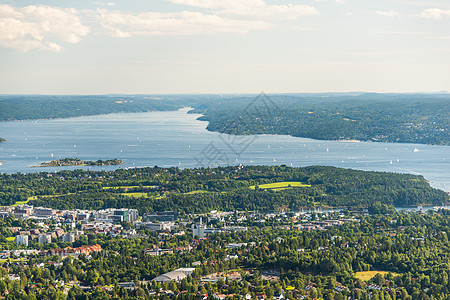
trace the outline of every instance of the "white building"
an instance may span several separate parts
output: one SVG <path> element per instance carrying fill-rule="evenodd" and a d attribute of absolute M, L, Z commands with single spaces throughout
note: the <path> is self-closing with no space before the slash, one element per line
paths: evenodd
<path fill-rule="evenodd" d="M 205 237 L 205 233 L 206 225 L 203 225 L 202 222 L 202 218 L 200 218 L 200 224 L 193 224 L 191 228 L 192 228 L 193 236 L 194 239 L 197 235 L 199 238 L 203 238 Z"/>
<path fill-rule="evenodd" d="M 21 245 L 28 246 L 28 235 L 19 235 L 15 237 L 15 241 L 16 245 Z"/>
<path fill-rule="evenodd" d="M 175 280 L 175 281 L 180 282 L 185 278 L 190 275 L 194 272 L 195 268 L 180 268 L 173 271 L 160 275 L 153 279 L 153 281 L 159 282 L 163 283 L 168 282 Z"/>
<path fill-rule="evenodd" d="M 73 243 L 75 240 L 75 235 L 72 233 L 67 233 L 62 236 L 62 241 L 64 242 L 68 242 Z"/>
<path fill-rule="evenodd" d="M 47 234 L 42 234 L 38 236 L 38 243 L 44 244 L 47 243 L 51 243 L 52 240 L 51 235 Z"/>
<path fill-rule="evenodd" d="M 177 227 L 174 222 L 162 222 L 158 223 L 146 222 L 134 222 L 134 227 L 139 229 L 140 228 L 145 227 L 150 230 L 155 231 L 159 231 L 166 230 L 170 231 L 177 228 Z"/>
<path fill-rule="evenodd" d="M 34 215 L 39 218 L 48 218 L 52 216 L 55 212 L 53 209 L 38 207 L 40 208 L 36 208 L 34 212 Z"/>

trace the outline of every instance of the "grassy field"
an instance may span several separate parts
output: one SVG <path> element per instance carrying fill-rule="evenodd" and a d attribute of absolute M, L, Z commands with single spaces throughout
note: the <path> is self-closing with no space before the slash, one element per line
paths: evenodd
<path fill-rule="evenodd" d="M 124 193 L 119 193 L 122 195 L 123 195 L 136 198 L 144 197 L 145 198 L 150 198 L 147 193 L 137 192 L 128 192 Z M 192 191 L 187 193 L 182 193 L 185 194 L 193 194 L 204 193 L 208 193 L 208 191 L 200 190 L 196 191 Z M 152 196 L 156 199 L 160 199 L 165 198 L 165 194 L 164 196 L 156 197 Z"/>
<path fill-rule="evenodd" d="M 189 192 L 185 193 L 182 194 L 193 194 L 204 193 L 208 193 L 208 191 L 204 190 L 198 190 Z"/>
<path fill-rule="evenodd" d="M 30 197 L 25 201 L 19 201 L 12 205 L 14 208 L 15 206 L 27 204 L 30 200 L 34 200 L 36 199 L 35 197 L 37 196 L 32 196 L 34 197 Z"/>
<path fill-rule="evenodd" d="M 126 190 L 131 189 L 140 188 L 140 186 L 117 186 L 115 187 L 101 187 L 104 189 L 119 189 L 121 188 Z M 142 186 L 142 188 L 153 188 L 153 186 Z"/>
<path fill-rule="evenodd" d="M 39 196 L 40 197 L 45 198 L 49 198 L 63 196 L 72 195 L 76 193 L 67 193 L 69 194 L 65 194 L 49 195 L 44 195 L 34 196 L 28 197 L 27 201 L 15 202 L 17 203 L 12 206 L 15 206 L 25 204 L 32 200 L 37 200 Z"/>
<path fill-rule="evenodd" d="M 6 237 L 6 240 L 9 241 L 15 241 L 15 237 Z"/>
<path fill-rule="evenodd" d="M 264 189 L 281 190 L 290 188 L 295 187 L 310 187 L 310 185 L 305 184 L 301 182 L 275 182 L 277 183 L 272 183 L 259 185 L 260 190 L 261 189 Z M 257 187 L 255 186 L 250 186 L 250 189 L 254 189 Z"/>
<path fill-rule="evenodd" d="M 121 195 L 123 195 L 135 198 L 149 198 L 147 193 L 135 192 L 137 193 L 121 193 Z"/>
<path fill-rule="evenodd" d="M 126 189 L 131 189 L 140 187 L 138 186 L 118 186 L 116 187 L 101 187 L 104 189 L 120 189 L 118 188 Z"/>
<path fill-rule="evenodd" d="M 25 260 L 25 258 L 18 258 L 16 259 L 0 259 L 0 263 L 4 263 L 8 261 L 11 262 L 17 262 Z"/>
<path fill-rule="evenodd" d="M 11 206 L 15 207 L 15 206 L 28 204 L 31 200 L 37 200 L 38 196 L 32 196 L 30 197 L 28 197 L 26 201 L 19 201 L 12 205 Z M 61 195 L 41 195 L 43 196 L 39 196 L 40 197 L 56 197 Z"/>
<path fill-rule="evenodd" d="M 389 273 L 389 272 L 383 271 L 364 271 L 362 272 L 356 272 L 355 277 L 363 281 L 367 281 L 373 278 L 375 275 L 380 274 L 384 276 L 385 275 Z M 401 275 L 400 274 L 392 272 L 390 272 L 394 277 L 395 276 Z"/>

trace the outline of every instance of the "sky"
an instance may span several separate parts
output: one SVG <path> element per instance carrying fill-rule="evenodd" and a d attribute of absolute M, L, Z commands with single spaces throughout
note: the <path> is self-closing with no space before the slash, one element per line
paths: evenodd
<path fill-rule="evenodd" d="M 219 94 L 242 93 L 341 92 L 357 91 L 376 92 L 436 92 L 450 89 L 450 0 L 444 0 L 223 0 L 107 0 L 112 2 L 79 0 L 0 0 L 0 94 L 151 94 L 210 93 Z"/>

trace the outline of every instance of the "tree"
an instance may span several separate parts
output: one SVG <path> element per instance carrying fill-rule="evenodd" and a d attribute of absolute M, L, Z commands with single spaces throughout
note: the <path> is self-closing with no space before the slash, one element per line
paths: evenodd
<path fill-rule="evenodd" d="M 89 285 L 93 286 L 98 280 L 100 276 L 100 275 L 97 270 L 96 270 L 91 269 L 87 271 L 87 275 L 86 280 L 87 281 Z"/>

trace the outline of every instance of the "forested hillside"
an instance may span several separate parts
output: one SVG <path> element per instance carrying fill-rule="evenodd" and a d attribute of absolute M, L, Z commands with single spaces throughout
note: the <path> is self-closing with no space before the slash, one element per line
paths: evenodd
<path fill-rule="evenodd" d="M 324 140 L 351 140 L 450 145 L 450 95 L 398 95 L 364 94 L 357 96 L 333 97 L 321 98 L 273 95 L 269 98 L 261 97 L 257 99 L 247 98 L 224 100 L 217 103 L 200 106 L 196 111 L 205 115 L 200 119 L 209 121 L 208 130 L 232 134 L 280 134 Z"/>
<path fill-rule="evenodd" d="M 165 100 L 158 97 L 147 96 L 41 96 L 37 95 L 35 96 L 0 96 L 0 121 L 39 119 L 64 118 L 90 115 L 94 115 L 114 113 L 130 113 L 152 111 L 176 110 L 184 106 L 176 98 L 167 96 Z"/>
<path fill-rule="evenodd" d="M 367 207 L 376 202 L 391 205 L 443 204 L 449 202 L 449 197 L 445 192 L 431 188 L 424 178 L 417 175 L 362 171 L 320 166 L 300 168 L 294 168 L 283 166 L 250 166 L 248 167 L 232 167 L 208 169 L 148 168 L 97 172 L 80 170 L 51 173 L 0 175 L 0 205 L 7 205 L 29 200 L 31 205 L 68 209 L 80 208 L 85 209 L 97 209 L 114 207 L 137 208 L 142 212 L 172 210 L 189 213 L 205 212 L 216 209 L 227 211 L 236 210 L 252 210 L 269 211 L 285 209 L 298 210 L 305 207 L 330 206 L 354 206 Z"/>
<path fill-rule="evenodd" d="M 122 113 L 175 110 L 187 106 L 193 107 L 195 112 L 204 114 L 201 120 L 209 121 L 208 130 L 232 134 L 279 134 L 325 140 L 352 140 L 450 145 L 450 95 L 445 94 L 276 94 L 269 97 L 262 95 L 256 97 L 252 95 L 243 96 L 195 95 L 148 95 L 74 96 L 0 96 L 0 121 L 34 119 L 62 118 L 123 112 Z"/>

